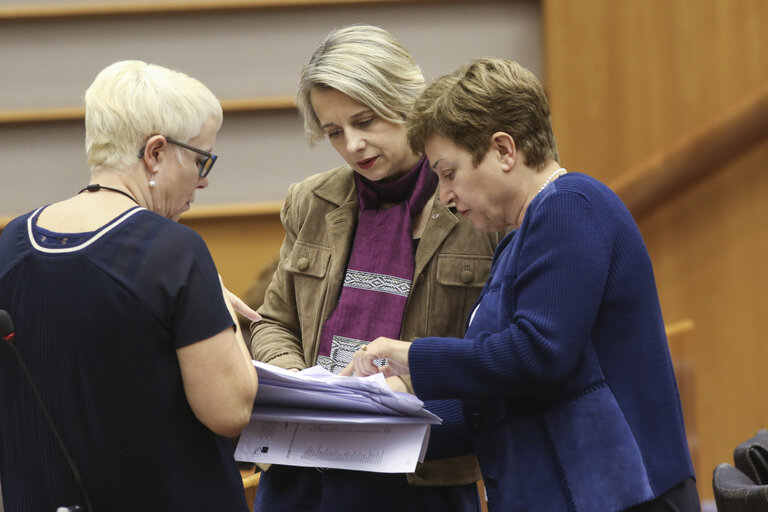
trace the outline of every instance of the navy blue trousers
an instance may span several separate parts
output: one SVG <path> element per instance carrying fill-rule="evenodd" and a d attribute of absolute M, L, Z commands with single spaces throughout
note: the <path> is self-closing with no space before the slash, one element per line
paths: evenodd
<path fill-rule="evenodd" d="M 413 486 L 408 484 L 404 474 L 392 474 L 339 470 L 332 469 L 320 471 L 314 468 L 293 467 L 273 465 L 268 471 L 262 473 L 256 496 L 254 512 L 337 512 L 341 511 L 388 512 L 392 511 L 401 512 L 480 512 L 481 508 L 476 485 L 452 486 Z"/>

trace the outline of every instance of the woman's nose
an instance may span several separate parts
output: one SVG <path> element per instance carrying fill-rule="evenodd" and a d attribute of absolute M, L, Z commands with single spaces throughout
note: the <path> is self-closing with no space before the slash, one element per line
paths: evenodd
<path fill-rule="evenodd" d="M 347 131 L 347 151 L 351 153 L 355 153 L 365 148 L 365 139 L 361 133 L 357 133 L 354 131 Z"/>
<path fill-rule="evenodd" d="M 439 197 L 441 202 L 445 205 L 449 205 L 454 201 L 455 197 L 452 191 L 449 187 L 440 186 L 439 191 Z"/>

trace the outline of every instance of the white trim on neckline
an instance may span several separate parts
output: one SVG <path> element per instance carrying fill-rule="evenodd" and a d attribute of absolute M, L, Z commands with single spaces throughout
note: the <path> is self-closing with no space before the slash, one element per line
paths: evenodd
<path fill-rule="evenodd" d="M 34 237 L 32 225 L 32 221 L 44 207 L 40 207 L 28 217 L 27 224 L 28 236 L 31 244 L 37 251 L 47 253 L 64 253 L 75 252 L 84 249 L 96 241 L 131 216 L 141 211 L 147 210 L 142 207 L 135 208 L 129 211 L 105 227 L 85 243 L 73 247 L 57 248 L 47 248 L 42 246 L 37 243 Z"/>

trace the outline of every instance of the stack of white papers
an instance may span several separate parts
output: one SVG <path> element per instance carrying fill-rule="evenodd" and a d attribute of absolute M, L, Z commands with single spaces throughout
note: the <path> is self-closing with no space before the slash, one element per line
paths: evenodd
<path fill-rule="evenodd" d="M 412 472 L 425 453 L 431 424 L 440 424 L 439 418 L 423 408 L 423 403 L 412 394 L 393 392 L 386 384 L 382 374 L 361 378 L 336 376 L 318 366 L 296 373 L 271 365 L 254 361 L 259 378 L 259 387 L 250 422 L 241 435 L 235 454 L 236 460 L 298 466 L 349 469 L 380 472 Z"/>

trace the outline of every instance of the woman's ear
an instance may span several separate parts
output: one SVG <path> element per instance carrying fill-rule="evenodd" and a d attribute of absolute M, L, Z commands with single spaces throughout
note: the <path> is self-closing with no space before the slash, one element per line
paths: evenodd
<path fill-rule="evenodd" d="M 148 169 L 155 170 L 158 166 L 161 156 L 161 150 L 168 144 L 162 135 L 154 135 L 147 140 L 142 158 L 144 161 Z"/>
<path fill-rule="evenodd" d="M 513 168 L 517 157 L 517 151 L 514 139 L 507 132 L 495 132 L 491 138 L 491 149 L 495 151 L 498 157 L 504 171 L 508 171 Z"/>

